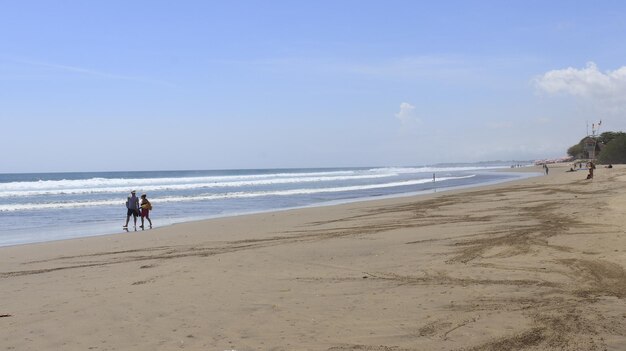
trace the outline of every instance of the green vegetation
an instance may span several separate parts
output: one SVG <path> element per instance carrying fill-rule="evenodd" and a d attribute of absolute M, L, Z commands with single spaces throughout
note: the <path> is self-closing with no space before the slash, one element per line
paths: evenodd
<path fill-rule="evenodd" d="M 616 163 L 626 163 L 626 133 L 622 132 L 612 132 L 608 131 L 601 134 L 593 139 L 595 142 L 595 151 L 598 161 L 603 164 Z M 585 147 L 586 142 L 593 137 L 585 137 L 577 144 L 570 147 L 567 151 L 568 155 L 578 159 L 589 159 L 589 154 Z"/>
<path fill-rule="evenodd" d="M 626 133 L 619 133 L 622 135 L 619 135 L 610 140 L 603 148 L 601 152 L 598 156 L 598 161 L 603 164 L 616 163 L 626 163 Z"/>
<path fill-rule="evenodd" d="M 572 146 L 567 150 L 567 154 L 577 159 L 582 159 L 587 158 L 587 154 L 584 150 L 583 141 L 582 139 L 578 144 Z"/>
<path fill-rule="evenodd" d="M 611 141 L 616 138 L 618 137 L 622 137 L 626 136 L 626 133 L 622 132 L 604 132 L 598 137 L 598 141 L 606 145 Z"/>

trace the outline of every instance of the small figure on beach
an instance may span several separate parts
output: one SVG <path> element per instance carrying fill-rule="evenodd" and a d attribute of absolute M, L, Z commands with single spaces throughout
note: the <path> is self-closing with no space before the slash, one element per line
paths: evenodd
<path fill-rule="evenodd" d="M 594 172 L 595 166 L 593 162 L 589 162 L 588 165 L 589 174 L 588 175 L 586 179 L 593 179 L 594 175 Z"/>
<path fill-rule="evenodd" d="M 545 174 L 548 175 L 549 171 L 549 169 L 547 165 L 545 165 Z"/>
<path fill-rule="evenodd" d="M 132 189 L 130 196 L 127 197 L 126 205 L 127 211 L 126 224 L 122 227 L 126 229 L 127 230 L 130 217 L 132 215 L 134 219 L 134 226 L 136 229 L 137 219 L 137 218 L 139 214 L 139 200 L 136 196 L 136 191 Z"/>
<path fill-rule="evenodd" d="M 152 210 L 152 206 L 150 202 L 147 198 L 147 196 L 145 193 L 141 195 L 140 205 L 141 211 L 141 224 L 140 228 L 144 230 L 144 218 L 148 220 L 149 224 L 149 227 L 152 228 L 152 223 L 150 218 L 149 215 L 150 210 Z"/>

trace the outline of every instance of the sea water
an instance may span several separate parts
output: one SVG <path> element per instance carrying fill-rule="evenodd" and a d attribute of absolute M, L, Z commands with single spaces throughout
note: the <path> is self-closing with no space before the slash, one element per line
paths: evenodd
<path fill-rule="evenodd" d="M 109 172 L 0 174 L 0 246 L 48 241 L 121 232 L 126 216 L 125 201 L 131 190 L 136 190 L 138 195 L 146 193 L 153 206 L 150 216 L 156 227 L 187 221 L 310 206 L 316 206 L 384 197 L 430 192 L 509 180 L 524 175 L 493 171 L 508 165 L 454 166 L 308 169 L 268 169 L 244 170 Z M 132 216 L 128 227 L 133 228 Z"/>

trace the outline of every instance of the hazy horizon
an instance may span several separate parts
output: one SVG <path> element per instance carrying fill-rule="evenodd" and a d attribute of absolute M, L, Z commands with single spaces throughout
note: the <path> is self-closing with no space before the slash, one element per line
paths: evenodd
<path fill-rule="evenodd" d="M 251 168 L 223 169 L 152 169 L 130 170 L 108 170 L 52 171 L 22 172 L 0 172 L 0 175 L 23 174 L 52 174 L 75 173 L 135 173 L 178 172 L 217 172 L 240 171 L 258 171 L 281 170 L 313 170 L 317 169 L 321 170 L 360 169 L 374 169 L 379 168 L 383 169 L 402 168 L 421 168 L 438 167 L 481 166 L 479 165 L 505 167 L 519 165 L 529 165 L 538 160 L 493 160 L 491 161 L 463 162 L 455 162 L 415 165 L 384 165 L 329 167 L 305 167 Z"/>

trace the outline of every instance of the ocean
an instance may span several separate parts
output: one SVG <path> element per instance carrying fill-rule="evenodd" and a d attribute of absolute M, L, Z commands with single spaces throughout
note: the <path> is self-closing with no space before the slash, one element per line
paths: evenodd
<path fill-rule="evenodd" d="M 509 165 L 482 165 L 460 165 L 413 167 L 336 168 L 328 169 L 267 169 L 243 170 L 108 172 L 0 174 L 0 246 L 24 244 L 122 232 L 126 214 L 125 201 L 131 190 L 136 190 L 138 195 L 146 193 L 153 206 L 150 216 L 156 228 L 180 222 L 311 206 L 319 206 L 385 197 L 417 194 L 505 181 L 527 176 L 526 174 L 493 171 L 498 168 L 509 168 Z M 129 229 L 134 231 L 131 218 Z"/>

